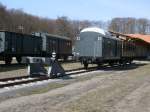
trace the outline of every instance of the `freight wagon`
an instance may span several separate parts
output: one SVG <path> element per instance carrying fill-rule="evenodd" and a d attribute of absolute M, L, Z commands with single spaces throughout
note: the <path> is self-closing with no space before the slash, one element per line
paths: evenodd
<path fill-rule="evenodd" d="M 47 57 L 49 56 L 50 58 L 53 52 L 57 53 L 56 54 L 56 58 L 58 59 L 62 58 L 61 59 L 63 58 L 65 60 L 69 57 L 67 56 L 72 56 L 72 42 L 70 38 L 62 36 L 54 35 L 46 33 L 44 33 L 36 32 L 31 34 L 38 36 L 42 38 L 42 56 Z"/>
<path fill-rule="evenodd" d="M 6 64 L 10 64 L 12 60 L 12 57 L 16 57 L 16 58 L 18 62 L 19 63 L 20 63 L 23 56 L 41 56 L 42 48 L 42 41 L 41 37 L 30 35 L 18 33 L 5 31 L 0 31 L 0 59 L 5 61 Z"/>
<path fill-rule="evenodd" d="M 46 33 L 34 33 L 31 35 L 30 35 L 19 33 L 4 31 L 0 31 L 0 60 L 4 60 L 6 64 L 10 64 L 12 60 L 13 57 L 15 57 L 19 64 L 20 63 L 22 59 L 22 57 L 28 56 L 37 57 L 51 57 L 52 53 L 55 52 L 58 59 L 59 58 L 67 59 L 67 57 L 72 55 L 72 46 L 71 39 L 68 39 L 70 38 L 54 35 L 53 35 Z"/>
<path fill-rule="evenodd" d="M 113 65 L 115 63 L 123 64 L 123 65 L 127 63 L 131 63 L 133 60 L 134 59 L 147 57 L 148 55 L 148 51 L 147 47 L 139 44 L 142 43 L 138 40 L 127 40 L 125 41 L 119 38 L 117 38 L 110 33 L 99 28 L 95 27 L 90 27 L 92 28 L 87 28 L 83 29 L 80 33 L 80 36 L 76 38 L 75 49 L 75 56 L 78 57 L 81 62 L 82 63 L 83 63 L 85 68 L 89 67 L 88 66 L 88 64 L 94 63 L 100 65 L 104 63 L 108 63 L 111 65 Z"/>
<path fill-rule="evenodd" d="M 78 59 L 83 63 L 85 68 L 89 67 L 88 66 L 88 64 L 93 63 L 100 65 L 103 63 L 107 63 L 106 62 L 111 64 L 112 62 L 116 62 L 120 60 L 121 52 L 121 40 L 117 38 L 113 37 L 103 30 L 98 28 L 86 28 L 82 30 L 79 37 L 78 36 L 75 44 L 75 48 L 76 56 L 80 58 Z"/>

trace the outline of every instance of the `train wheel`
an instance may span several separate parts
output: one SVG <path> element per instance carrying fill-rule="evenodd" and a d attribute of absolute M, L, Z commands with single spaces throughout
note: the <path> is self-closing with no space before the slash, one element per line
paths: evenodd
<path fill-rule="evenodd" d="M 82 64 L 84 64 L 84 68 L 87 69 L 88 69 L 88 63 L 86 62 L 84 63 Z"/>
<path fill-rule="evenodd" d="M 115 64 L 113 62 L 109 62 L 109 65 L 112 66 Z"/>
<path fill-rule="evenodd" d="M 122 67 L 124 63 L 122 62 L 124 61 L 119 61 L 119 66 L 121 66 Z"/>
<path fill-rule="evenodd" d="M 127 61 L 125 59 L 122 64 L 123 67 L 126 67 L 127 63 Z"/>
<path fill-rule="evenodd" d="M 12 61 L 12 57 L 5 57 L 5 63 L 6 65 L 10 65 Z"/>
<path fill-rule="evenodd" d="M 68 57 L 66 56 L 63 57 L 64 61 L 67 61 Z"/>
<path fill-rule="evenodd" d="M 132 61 L 134 60 L 129 60 L 129 64 L 132 64 Z"/>
<path fill-rule="evenodd" d="M 99 68 L 103 65 L 100 63 L 97 64 L 98 68 Z"/>
<path fill-rule="evenodd" d="M 19 65 L 21 63 L 22 59 L 21 57 L 16 57 L 16 59 Z"/>

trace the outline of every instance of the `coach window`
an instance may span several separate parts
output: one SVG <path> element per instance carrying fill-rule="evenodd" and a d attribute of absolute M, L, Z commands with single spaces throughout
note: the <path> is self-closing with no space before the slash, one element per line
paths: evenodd
<path fill-rule="evenodd" d="M 80 37 L 78 35 L 77 40 L 80 40 Z"/>
<path fill-rule="evenodd" d="M 98 36 L 98 40 L 101 40 L 101 38 L 102 37 Z"/>

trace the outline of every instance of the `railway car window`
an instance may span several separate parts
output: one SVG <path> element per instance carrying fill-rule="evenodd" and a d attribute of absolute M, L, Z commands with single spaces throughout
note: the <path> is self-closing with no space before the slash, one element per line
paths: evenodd
<path fill-rule="evenodd" d="M 101 37 L 98 37 L 98 40 L 101 40 Z"/>
<path fill-rule="evenodd" d="M 77 40 L 80 40 L 80 37 L 78 35 Z"/>

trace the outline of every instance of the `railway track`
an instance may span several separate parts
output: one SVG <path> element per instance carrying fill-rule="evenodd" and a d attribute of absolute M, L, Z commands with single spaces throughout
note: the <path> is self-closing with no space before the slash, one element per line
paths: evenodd
<path fill-rule="evenodd" d="M 24 78 L 20 79 L 22 78 L 13 80 L 1 81 L 0 84 L 0 88 L 9 87 L 17 85 L 25 84 L 33 82 L 46 80 L 50 78 L 44 77 L 38 77 L 34 78 L 28 77 L 29 78 Z"/>
<path fill-rule="evenodd" d="M 0 83 L 1 82 L 12 80 L 17 80 L 25 78 L 29 78 L 29 76 L 21 76 L 19 77 L 14 77 L 8 78 L 0 79 Z"/>
<path fill-rule="evenodd" d="M 0 79 L 0 88 L 11 87 L 18 85 L 31 83 L 39 81 L 42 81 L 50 79 L 50 78 L 44 76 L 34 77 L 24 76 L 20 76 L 22 77 L 16 77 L 8 78 Z M 86 70 L 82 68 L 71 70 L 67 70 L 65 75 L 63 76 L 59 76 L 56 78 L 60 78 L 65 76 L 76 75 L 83 73 L 94 71 L 96 70 L 96 67 L 92 67 L 90 68 L 87 70 Z"/>

